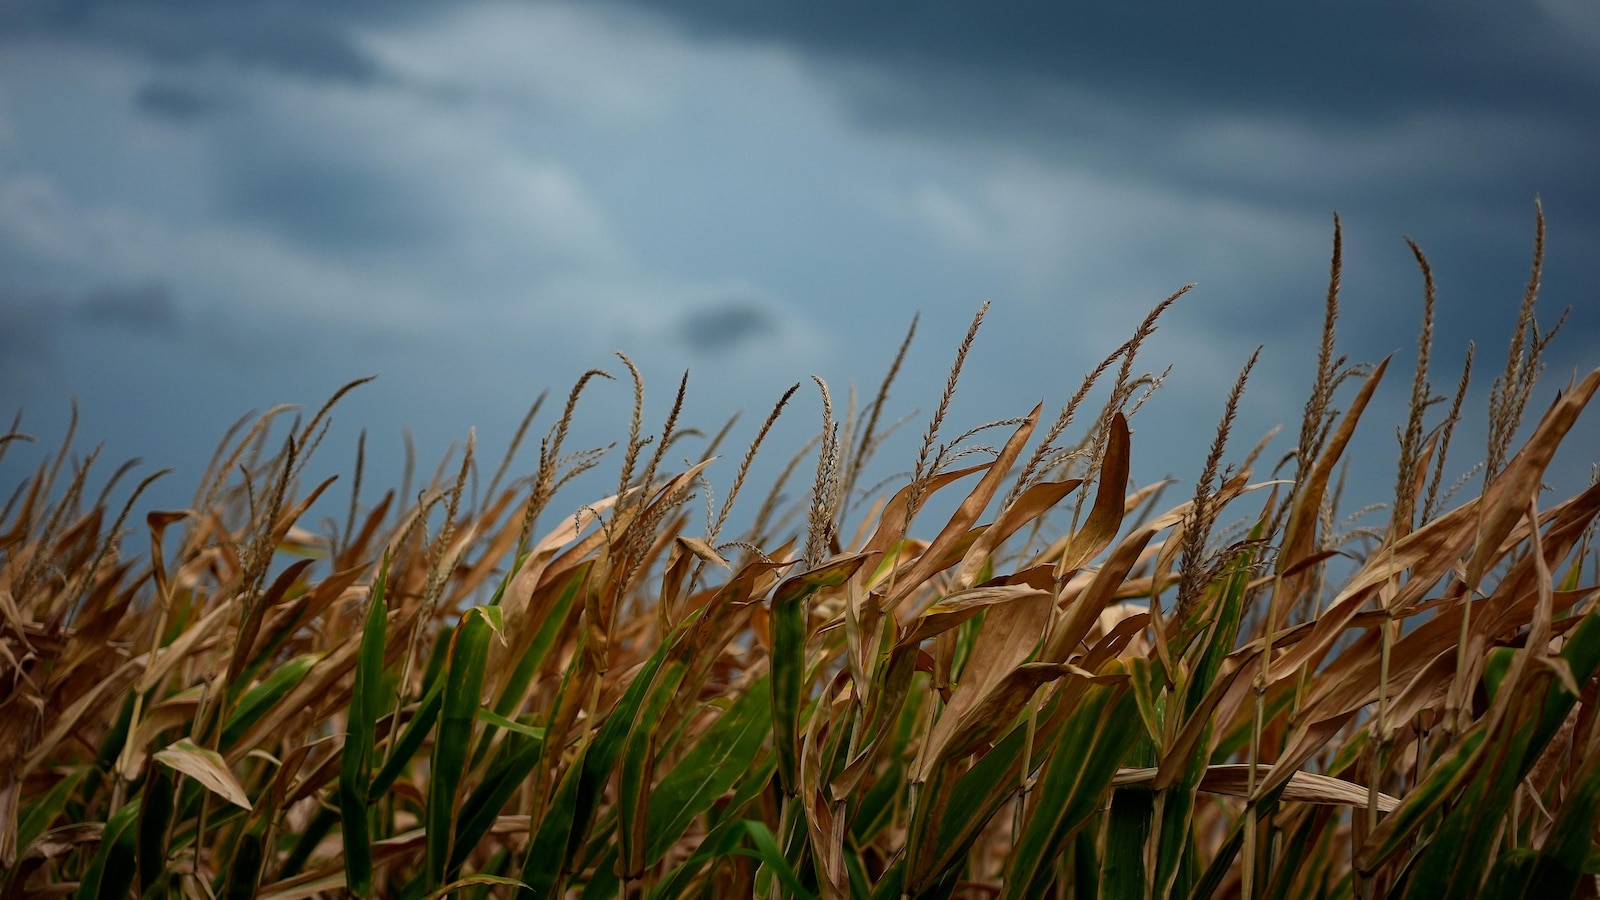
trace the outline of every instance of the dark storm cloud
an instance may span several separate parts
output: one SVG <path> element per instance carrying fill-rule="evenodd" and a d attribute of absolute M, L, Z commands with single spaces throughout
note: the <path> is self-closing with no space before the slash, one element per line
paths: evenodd
<path fill-rule="evenodd" d="M 59 309 L 38 297 L 5 290 L 0 292 L 0 380 L 10 376 L 12 369 L 48 357 L 59 318 Z"/>
<path fill-rule="evenodd" d="M 48 377 L 48 371 L 56 362 L 62 337 L 76 327 L 104 327 L 149 333 L 171 333 L 181 326 L 179 314 L 168 287 L 158 282 L 127 285 L 106 285 L 78 294 L 0 288 L 0 384 L 9 388 Z"/>
<path fill-rule="evenodd" d="M 99 0 L 53 3 L 36 0 L 8 5 L 0 14 L 0 36 L 29 36 L 88 41 L 130 49 L 163 62 L 187 64 L 220 60 L 239 64 L 267 67 L 323 79 L 367 81 L 378 74 L 375 64 L 356 44 L 350 32 L 351 16 L 368 4 L 330 6 L 310 3 L 208 2 L 201 0 L 146 0 L 142 2 Z"/>
<path fill-rule="evenodd" d="M 202 118 L 224 107 L 223 101 L 218 97 L 178 84 L 159 82 L 152 82 L 141 87 L 134 97 L 135 107 L 150 116 L 180 123 L 188 123 Z"/>
<path fill-rule="evenodd" d="M 1564 191 L 1570 202 L 1599 203 L 1600 179 L 1591 157 L 1600 133 L 1600 68 L 1596 55 L 1537 5 L 1397 4 L 1376 0 L 1339 4 L 1286 4 L 1256 0 L 1222 6 L 1169 0 L 1133 3 L 1059 4 L 1004 0 L 977 8 L 957 0 L 932 0 L 914 7 L 808 0 L 747 3 L 734 0 L 629 0 L 703 37 L 760 40 L 787 45 L 812 58 L 859 126 L 999 146 L 1202 194 L 1318 211 L 1366 200 L 1397 212 L 1429 189 L 1463 194 L 1464 211 L 1503 213 L 1526 204 L 1536 192 Z"/>
<path fill-rule="evenodd" d="M 79 293 L 45 292 L 6 288 L 0 289 L 0 336 L 8 350 L 30 344 L 37 347 L 47 344 L 50 332 L 76 323 L 150 331 L 170 330 L 180 326 L 180 316 L 169 287 L 157 281 L 132 284 L 106 284 Z"/>
<path fill-rule="evenodd" d="M 1305 5 L 1256 0 L 1219 6 L 1175 1 L 1054 5 L 1033 0 L 998 0 L 979 9 L 959 0 L 933 0 L 908 7 L 827 0 L 776 0 L 757 4 L 731 0 L 633 0 L 708 34 L 786 41 L 820 54 L 905 71 L 954 71 L 966 78 L 1016 86 L 1028 81 L 1074 83 L 1164 109 L 1194 107 L 1297 116 L 1310 109 L 1352 120 L 1368 120 L 1419 107 L 1562 111 L 1600 102 L 1600 82 L 1573 78 L 1573 53 L 1550 52 L 1566 43 L 1560 28 L 1528 5 L 1505 6 L 1431 2 L 1396 4 L 1379 0 Z"/>
<path fill-rule="evenodd" d="M 692 310 L 685 315 L 679 324 L 679 334 L 690 349 L 698 353 L 720 353 L 734 348 L 748 341 L 777 331 L 777 326 L 769 312 L 757 303 L 746 300 L 727 300 L 716 304 Z"/>
<path fill-rule="evenodd" d="M 179 322 L 178 312 L 168 287 L 158 281 L 143 284 L 126 286 L 105 286 L 89 291 L 76 302 L 73 311 L 77 318 L 89 323 L 129 328 L 146 331 L 162 331 L 176 327 Z"/>
<path fill-rule="evenodd" d="M 406 184 L 373 171 L 370 167 L 334 159 L 297 157 L 285 159 L 241 159 L 230 162 L 230 171 L 222 189 L 221 212 L 232 217 L 261 224 L 287 239 L 318 250 L 366 250 L 420 243 L 438 235 L 442 226 L 433 219 L 429 204 L 416 198 Z"/>

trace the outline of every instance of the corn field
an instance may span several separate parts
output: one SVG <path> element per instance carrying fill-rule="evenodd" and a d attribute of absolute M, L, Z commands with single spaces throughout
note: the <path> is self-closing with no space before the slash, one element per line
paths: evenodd
<path fill-rule="evenodd" d="M 1340 464 L 1372 398 L 1396 379 L 1387 362 L 1348 364 L 1335 346 L 1341 260 L 1338 225 L 1317 368 L 1296 443 L 1280 461 L 1229 448 L 1254 357 L 1223 400 L 1203 472 L 1181 503 L 1129 477 L 1140 436 L 1164 439 L 1159 421 L 1128 427 L 1159 380 L 1135 361 L 1176 292 L 1101 362 L 1053 417 L 1041 407 L 948 439 L 945 416 L 984 313 L 976 315 L 905 478 L 872 490 L 861 479 L 888 429 L 886 405 L 910 332 L 871 403 L 839 412 L 820 379 L 821 426 L 735 533 L 725 533 L 757 452 L 801 385 L 785 393 L 747 447 L 711 516 L 710 478 L 725 428 L 692 466 L 671 468 L 685 388 L 658 432 L 647 432 L 637 404 L 627 435 L 611 452 L 567 446 L 568 430 L 597 371 L 584 375 L 539 440 L 535 471 L 518 479 L 512 459 L 542 407 L 536 403 L 484 491 L 467 490 L 482 462 L 472 439 L 425 489 L 362 497 L 360 460 L 348 485 L 302 477 L 344 389 L 306 421 L 272 410 L 229 431 L 188 509 L 132 515 L 148 477 L 121 507 L 109 504 L 128 467 L 104 479 L 66 436 L 14 493 L 0 518 L 0 867 L 4 897 L 320 897 L 1427 898 L 1596 896 L 1600 799 L 1599 630 L 1593 540 L 1600 486 L 1560 499 L 1540 492 L 1557 449 L 1600 384 L 1600 370 L 1541 392 L 1542 352 L 1557 329 L 1541 330 L 1535 316 L 1544 223 L 1505 366 L 1488 388 L 1487 445 L 1464 452 L 1451 438 L 1465 416 L 1473 361 L 1436 397 L 1430 377 L 1435 288 L 1420 249 L 1425 314 L 1384 522 L 1341 532 Z M 610 496 L 570 496 L 572 478 L 605 465 L 619 471 Z M 316 503 L 349 507 L 343 523 L 304 524 Z M 798 503 L 783 499 L 787 482 L 810 480 Z M 23 453 L 15 426 L 0 452 Z M 622 356 L 638 399 L 643 379 Z"/>

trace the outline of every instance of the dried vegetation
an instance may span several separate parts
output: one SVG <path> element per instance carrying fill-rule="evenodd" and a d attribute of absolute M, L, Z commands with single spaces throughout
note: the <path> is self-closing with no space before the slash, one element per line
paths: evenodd
<path fill-rule="evenodd" d="M 1129 419 L 1162 376 L 1136 375 L 1135 357 L 1173 295 L 1088 376 L 1047 428 L 1039 410 L 947 440 L 945 416 L 983 312 L 965 338 L 907 481 L 881 493 L 858 483 L 883 435 L 885 403 L 911 334 L 871 403 L 840 416 L 821 381 L 822 427 L 735 537 L 722 534 L 756 453 L 795 389 L 771 410 L 713 517 L 706 471 L 723 429 L 698 464 L 671 471 L 684 385 L 659 433 L 647 435 L 636 403 L 615 495 L 560 507 L 556 494 L 603 453 L 565 446 L 587 373 L 543 439 L 533 475 L 509 483 L 510 453 L 480 494 L 474 443 L 413 499 L 410 484 L 364 503 L 359 458 L 343 527 L 299 524 L 330 483 L 302 483 L 333 403 L 280 437 L 282 409 L 242 423 L 226 437 L 189 510 L 151 513 L 137 529 L 106 504 L 126 466 L 93 495 L 95 453 L 68 467 L 71 434 L 12 498 L 0 518 L 0 868 L 4 896 L 522 896 L 1235 897 L 1593 896 L 1600 785 L 1600 627 L 1591 550 L 1600 486 L 1557 501 L 1540 496 L 1547 464 L 1600 382 L 1600 370 L 1570 384 L 1526 423 L 1549 337 L 1534 320 L 1543 223 L 1506 367 L 1490 390 L 1488 448 L 1460 483 L 1444 485 L 1473 355 L 1444 403 L 1429 380 L 1435 291 L 1423 253 L 1424 323 L 1387 524 L 1340 533 L 1335 525 L 1342 457 L 1389 364 L 1356 367 L 1337 355 L 1338 229 L 1317 371 L 1295 449 L 1263 477 L 1253 472 L 1261 446 L 1230 466 L 1229 432 L 1251 365 L 1234 384 L 1192 500 L 1163 509 L 1158 486 L 1131 487 Z M 787 517 L 781 487 L 815 455 L 814 484 Z M 925 516 L 934 494 L 961 498 L 943 523 Z M 1080 409 L 1098 383 L 1109 400 L 1093 414 Z M 978 432 L 1004 435 L 998 447 L 975 446 Z"/>

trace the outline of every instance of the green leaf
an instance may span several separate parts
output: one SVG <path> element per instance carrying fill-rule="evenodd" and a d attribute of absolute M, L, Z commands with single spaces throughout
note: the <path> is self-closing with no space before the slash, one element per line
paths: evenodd
<path fill-rule="evenodd" d="M 1154 819 L 1154 793 L 1145 787 L 1131 786 L 1115 790 L 1112 795 L 1104 858 L 1103 888 L 1107 897 L 1143 898 L 1145 892 L 1146 870 L 1144 851 L 1151 832 Z"/>
<path fill-rule="evenodd" d="M 387 626 L 386 581 L 390 569 L 387 554 L 373 584 L 359 649 L 347 722 L 347 733 L 342 756 L 338 789 L 347 887 L 355 896 L 368 896 L 372 889 L 371 839 L 367 808 L 370 800 L 371 774 L 377 724 L 384 703 L 383 668 Z"/>
<path fill-rule="evenodd" d="M 1026 725 L 1018 725 L 977 760 L 949 789 L 949 799 L 943 806 L 943 813 L 930 826 L 937 838 L 931 855 L 924 851 L 918 852 L 915 872 L 909 877 L 902 868 L 899 877 L 914 890 L 919 890 L 946 869 L 963 861 L 970 847 L 998 810 L 1013 796 L 1020 779 L 1021 758 L 1026 736 Z M 947 767 L 940 767 L 922 789 L 924 809 L 930 804 L 928 798 L 938 798 L 945 790 L 946 779 L 950 777 Z"/>
<path fill-rule="evenodd" d="M 121 807 L 107 821 L 102 836 L 100 848 L 85 870 L 79 882 L 77 900 L 119 900 L 126 896 L 133 883 L 137 866 L 137 825 L 141 804 L 136 799 Z"/>
<path fill-rule="evenodd" d="M 780 850 L 774 836 L 764 823 L 753 820 L 744 820 L 745 831 L 755 845 L 754 856 L 762 861 L 784 885 L 793 897 L 808 900 L 814 896 L 804 886 Z"/>
<path fill-rule="evenodd" d="M 1485 885 L 1483 896 L 1511 900 L 1530 896 L 1528 890 L 1533 880 L 1540 854 L 1532 849 L 1518 847 L 1503 853 L 1497 861 Z M 1570 889 L 1562 893 L 1531 895 L 1535 897 L 1572 897 L 1574 892 Z M 1574 873 L 1573 882 L 1576 887 L 1577 873 Z"/>
<path fill-rule="evenodd" d="M 223 895 L 228 900 L 250 900 L 256 895 L 264 860 L 262 835 L 255 831 L 248 831 L 241 838 L 229 866 L 227 887 Z"/>
<path fill-rule="evenodd" d="M 572 843 L 572 832 L 576 817 L 577 800 L 585 766 L 586 749 L 580 746 L 578 757 L 573 760 L 557 788 L 528 847 L 521 871 L 524 888 L 520 895 L 524 898 L 543 898 L 556 896 L 558 883 Z"/>
<path fill-rule="evenodd" d="M 693 877 L 709 860 L 734 852 L 730 849 L 725 852 L 717 848 L 722 847 L 721 838 L 713 844 L 713 836 L 731 830 L 732 836 L 727 846 L 732 847 L 746 835 L 740 813 L 771 786 L 776 761 L 769 754 L 748 776 L 739 786 L 735 794 L 723 809 L 725 817 L 712 828 L 691 860 L 672 872 L 665 881 L 671 881 L 675 884 Z M 673 891 L 664 889 L 659 882 L 650 896 L 670 897 L 675 895 Z"/>
<path fill-rule="evenodd" d="M 1214 683 L 1225 659 L 1234 651 L 1244 608 L 1244 599 L 1250 579 L 1250 567 L 1255 554 L 1249 551 L 1238 553 L 1231 564 L 1226 583 L 1213 592 L 1218 600 L 1203 605 L 1195 614 L 1209 616 L 1202 652 L 1198 655 L 1194 673 L 1187 683 L 1185 713 L 1190 716 L 1197 710 Z M 1248 540 L 1259 540 L 1265 524 L 1258 522 L 1249 533 Z"/>
<path fill-rule="evenodd" d="M 53 786 L 39 799 L 28 804 L 21 817 L 17 833 L 17 846 L 19 850 L 26 849 L 60 816 L 69 799 L 90 773 L 95 771 L 93 766 L 78 766 Z"/>
<path fill-rule="evenodd" d="M 581 776 L 573 806 L 570 838 L 565 859 L 570 860 L 587 834 L 591 818 L 644 700 L 677 637 L 682 633 L 680 627 L 661 644 L 641 668 L 596 733 L 591 745 L 583 758 Z"/>
<path fill-rule="evenodd" d="M 565 624 L 568 613 L 583 583 L 587 566 L 582 566 L 577 574 L 570 578 L 508 678 L 491 712 L 483 709 L 479 718 L 486 723 L 474 761 L 475 764 L 490 747 L 496 728 L 508 727 L 503 723 L 510 721 L 523 699 L 540 666 Z M 496 596 L 497 601 L 505 588 L 503 584 Z"/>
<path fill-rule="evenodd" d="M 1517 703 L 1480 750 L 1481 761 L 1457 803 L 1446 817 L 1419 860 L 1407 896 L 1477 897 L 1516 792 L 1577 699 L 1548 668 L 1528 672 L 1515 689 L 1532 701 Z M 1581 681 L 1587 681 L 1600 656 L 1595 647 L 1600 641 L 1600 615 L 1590 614 L 1563 648 L 1561 658 Z M 1551 869 L 1571 863 L 1573 849 L 1551 858 Z M 1588 818 L 1582 826 L 1587 833 L 1593 822 Z M 1552 870 L 1551 881 L 1562 880 Z M 1515 879 L 1516 870 L 1503 877 Z"/>
<path fill-rule="evenodd" d="M 1055 859 L 1067 850 L 1078 829 L 1098 810 L 1119 765 L 1143 727 L 1126 684 L 1090 686 L 1072 712 L 1043 769 L 1022 833 L 1016 840 L 1007 870 L 1003 898 L 1040 897 L 1053 876 Z"/>
<path fill-rule="evenodd" d="M 1475 754 L 1483 745 L 1486 731 L 1481 723 L 1467 731 L 1447 753 L 1430 768 L 1423 780 L 1408 792 L 1397 809 L 1382 821 L 1356 858 L 1356 867 L 1363 872 L 1371 872 L 1404 846 L 1411 837 L 1451 796 L 1470 771 L 1469 764 L 1476 764 Z"/>
<path fill-rule="evenodd" d="M 444 883 L 450 858 L 450 844 L 455 828 L 457 790 L 465 771 L 470 750 L 473 724 L 479 709 L 492 624 L 483 607 L 473 607 L 464 613 L 453 640 L 440 720 L 430 767 L 426 815 L 427 835 L 425 846 L 425 886 L 430 892 L 438 890 Z"/>
<path fill-rule="evenodd" d="M 498 714 L 487 709 L 480 709 L 477 714 L 479 720 L 505 730 L 511 731 L 524 737 L 541 740 L 545 737 L 546 729 L 521 723 Z"/>
<path fill-rule="evenodd" d="M 806 601 L 819 590 L 843 584 L 874 554 L 858 554 L 835 560 L 787 579 L 778 586 L 773 595 L 770 618 L 772 631 L 771 690 L 772 727 L 777 755 L 780 784 L 785 792 L 794 795 L 798 782 L 798 749 L 802 688 L 805 679 Z"/>
<path fill-rule="evenodd" d="M 175 802 L 175 778 L 166 767 L 152 767 L 142 792 L 141 814 L 139 818 L 137 856 L 141 894 L 147 894 L 158 884 L 165 873 L 167 856 L 167 832 L 171 823 Z"/>
<path fill-rule="evenodd" d="M 649 791 L 653 778 L 653 767 L 656 737 L 661 716 L 672 700 L 686 672 L 686 667 L 680 661 L 674 660 L 664 667 L 643 708 L 634 721 L 623 751 L 619 776 L 617 805 L 619 846 L 618 851 L 622 866 L 621 872 L 631 880 L 640 877 L 645 866 L 647 838 Z"/>
<path fill-rule="evenodd" d="M 1492 702 L 1497 695 L 1517 652 L 1511 647 L 1494 647 L 1489 650 L 1485 658 L 1483 678 L 1488 699 Z"/>
<path fill-rule="evenodd" d="M 1193 672 L 1187 681 L 1180 680 L 1175 689 L 1181 694 L 1187 727 L 1217 685 L 1223 661 L 1235 650 L 1254 553 L 1244 552 L 1235 555 L 1226 581 L 1208 592 L 1208 601 L 1195 613 L 1196 617 L 1209 616 L 1198 652 L 1194 654 Z M 1181 775 L 1164 790 L 1155 870 L 1152 874 L 1155 894 L 1163 896 L 1174 894 L 1190 843 L 1190 834 L 1198 786 L 1213 753 L 1214 726 L 1208 719 L 1187 754 Z M 1259 522 L 1250 531 L 1250 540 L 1259 539 L 1265 525 Z M 1169 753 L 1185 752 L 1179 747 L 1169 748 Z"/>
<path fill-rule="evenodd" d="M 413 758 L 436 723 L 443 704 L 445 681 L 439 678 L 428 689 L 415 712 L 402 731 L 399 740 L 392 744 L 386 761 L 372 780 L 368 796 L 378 796 L 388 791 Z"/>
<path fill-rule="evenodd" d="M 1154 794 L 1148 787 L 1135 785 L 1117 789 L 1112 792 L 1105 843 L 1102 886 L 1105 896 L 1112 898 L 1143 898 L 1146 888 L 1145 848 L 1154 824 Z M 1156 765 L 1157 757 L 1145 715 L 1146 698 L 1141 696 L 1140 684 L 1150 685 L 1151 667 L 1145 659 L 1134 659 L 1129 683 L 1135 706 L 1141 717 L 1141 733 L 1137 735 L 1123 763 L 1131 767 L 1147 767 Z"/>
<path fill-rule="evenodd" d="M 543 758 L 543 731 L 513 723 L 518 729 L 537 732 L 535 736 L 516 739 L 509 743 L 505 754 L 462 805 L 452 851 L 450 870 L 456 872 L 477 844 L 493 825 L 501 811 Z M 479 716 L 491 715 L 484 709 Z"/>
<path fill-rule="evenodd" d="M 592 874 L 584 885 L 578 900 L 623 900 L 621 888 L 621 880 L 617 872 L 617 844 L 608 842 L 598 859 L 594 860 Z"/>
<path fill-rule="evenodd" d="M 871 900 L 898 900 L 904 892 L 905 866 L 905 861 L 903 856 L 894 861 L 878 880 L 877 884 L 871 896 Z"/>
<path fill-rule="evenodd" d="M 1565 798 L 1538 858 L 1530 883 L 1522 896 L 1535 900 L 1548 897 L 1570 896 L 1577 891 L 1579 879 L 1585 870 L 1585 859 L 1591 849 L 1591 836 L 1595 823 L 1600 821 L 1600 754 L 1591 753 L 1574 781 L 1571 793 Z"/>
<path fill-rule="evenodd" d="M 321 654 L 309 653 L 294 658 L 276 667 L 270 676 L 248 690 L 225 722 L 219 746 L 222 751 L 230 750 L 258 720 L 270 710 L 292 689 L 299 684 L 320 658 Z"/>
<path fill-rule="evenodd" d="M 770 728 L 771 710 L 766 686 L 758 681 L 736 697 L 733 703 L 706 731 L 695 745 L 660 781 L 651 793 L 647 831 L 646 862 L 652 865 L 658 862 L 694 819 L 708 809 L 743 776 L 757 769 L 758 753 Z"/>
<path fill-rule="evenodd" d="M 732 854 L 746 833 L 744 820 L 726 819 L 708 832 L 694 854 L 672 870 L 654 886 L 649 895 L 652 900 L 659 900 L 681 896 L 693 878 L 711 861 Z"/>
<path fill-rule="evenodd" d="M 508 877 L 483 874 L 478 874 L 456 880 L 442 886 L 428 894 L 426 900 L 438 900 L 454 893 L 466 887 L 477 885 L 498 885 L 502 886 L 520 888 L 525 886 L 522 882 Z"/>

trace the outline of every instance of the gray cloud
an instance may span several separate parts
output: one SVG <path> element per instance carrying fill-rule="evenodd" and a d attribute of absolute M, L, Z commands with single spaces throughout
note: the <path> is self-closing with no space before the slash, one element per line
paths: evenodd
<path fill-rule="evenodd" d="M 106 284 L 81 292 L 41 291 L 0 287 L 0 385 L 25 396 L 52 385 L 63 363 L 62 345 L 70 336 L 90 331 L 161 336 L 179 333 L 184 323 L 169 288 L 159 281 L 131 284 Z"/>
<path fill-rule="evenodd" d="M 159 281 L 138 284 L 104 285 L 79 293 L 45 292 L 0 288 L 0 355 L 31 359 L 49 358 L 61 333 L 68 329 L 85 326 L 123 329 L 151 333 L 172 332 L 181 326 L 181 317 L 169 288 Z"/>
<path fill-rule="evenodd" d="M 143 331 L 163 331 L 175 328 L 179 323 L 179 315 L 169 288 L 158 281 L 128 286 L 103 286 L 87 292 L 72 306 L 75 317 L 87 323 L 135 329 Z"/>
<path fill-rule="evenodd" d="M 1437 223 L 1520 214 L 1535 193 L 1560 194 L 1590 220 L 1600 216 L 1600 171 L 1592 165 L 1592 148 L 1600 143 L 1600 121 L 1585 111 L 1600 107 L 1600 27 L 1584 33 L 1550 11 L 1565 0 L 1513 7 L 1428 2 L 1399 5 L 1373 0 L 1330 6 L 1285 5 L 1257 0 L 1220 7 L 1171 1 L 1099 4 L 1055 4 L 1010 0 L 985 5 L 981 13 L 958 0 L 920 3 L 913 15 L 897 7 L 797 0 L 752 4 L 728 0 L 624 0 L 704 38 L 772 43 L 799 51 L 832 88 L 858 127 L 1026 152 L 1052 162 L 1265 206 L 1323 212 L 1357 206 Z M 1421 194 L 1451 197 L 1450 205 L 1416 202 Z"/>
<path fill-rule="evenodd" d="M 294 155 L 275 157 L 233 159 L 221 191 L 220 209 L 226 216 L 262 224 L 282 237 L 319 250 L 364 250 L 422 243 L 440 234 L 444 226 L 436 219 L 436 207 L 416 197 L 411 186 L 368 167 L 333 159 Z"/>
<path fill-rule="evenodd" d="M 226 104 L 219 97 L 181 85 L 167 82 L 152 82 L 141 87 L 134 97 L 134 104 L 137 109 L 155 118 L 181 123 L 193 122 L 224 108 Z"/>
<path fill-rule="evenodd" d="M 4 291 L 0 293 L 0 380 L 11 374 L 10 369 L 49 357 L 55 330 L 58 325 L 59 313 L 57 308 L 34 297 Z"/>
<path fill-rule="evenodd" d="M 1561 11 L 1572 4 L 1558 0 L 1526 5 L 1466 5 L 1435 0 L 1400 5 L 1372 0 L 1325 6 L 1286 6 L 1266 0 L 1203 7 L 1177 0 L 1067 5 L 1025 0 L 995 0 L 978 13 L 961 0 L 931 0 L 906 9 L 829 0 L 783 0 L 754 4 L 732 0 L 612 0 L 611 5 L 646 9 L 701 36 L 788 44 L 826 62 L 862 65 L 903 85 L 920 86 L 941 120 L 989 109 L 1025 130 L 1034 100 L 1065 84 L 1113 99 L 1135 116 L 1231 113 L 1305 122 L 1310 117 L 1351 125 L 1399 118 L 1421 110 L 1497 111 L 1542 118 L 1600 105 L 1600 77 L 1588 41 L 1597 38 Z M 263 3 L 246 0 L 78 0 L 71 2 L 10 4 L 0 15 L 0 37 L 31 34 L 91 40 L 136 50 L 164 62 L 191 63 L 217 59 L 336 80 L 369 81 L 381 74 L 354 34 L 359 26 L 392 23 L 438 8 L 430 3 L 353 0 L 335 5 L 298 0 Z M 856 84 L 858 99 L 869 100 L 869 85 Z"/>
<path fill-rule="evenodd" d="M 921 2 L 913 14 L 894 6 L 796 0 L 752 4 L 731 0 L 632 0 L 705 34 L 782 41 L 837 60 L 867 62 L 908 74 L 955 73 L 964 81 L 1016 88 L 1030 82 L 1076 84 L 1160 109 L 1193 108 L 1303 117 L 1309 109 L 1350 121 L 1367 121 L 1413 109 L 1443 106 L 1561 112 L 1581 103 L 1600 104 L 1600 83 L 1578 54 L 1551 51 L 1568 43 L 1562 25 L 1535 9 L 1428 2 L 1399 5 L 1373 0 L 1326 6 L 1286 6 L 1266 0 L 1250 0 L 1221 7 L 1172 0 L 1107 4 L 1050 4 L 1029 0 L 1003 0 L 985 5 L 980 15 L 960 0 Z"/>
<path fill-rule="evenodd" d="M 374 3 L 106 1 L 0 5 L 0 38 L 31 33 L 31 56 L 11 55 L 7 170 L 0 173 L 0 268 L 26 284 L 135 283 L 96 301 L 89 292 L 0 304 L 0 368 L 60 346 L 81 374 L 43 386 L 40 396 L 93 395 L 127 418 L 176 416 L 165 398 L 206 380 L 217 416 L 231 421 L 237 403 L 299 399 L 346 374 L 418 372 L 415 358 L 450 359 L 450 376 L 395 382 L 382 415 L 439 435 L 472 422 L 460 397 L 479 396 L 478 424 L 491 424 L 511 385 L 555 383 L 604 359 L 602 327 L 619 320 L 648 379 L 689 361 L 721 406 L 747 404 L 760 378 L 874 382 L 913 308 L 927 313 L 902 383 L 938 390 L 971 308 L 988 295 L 998 301 L 962 395 L 988 408 L 965 422 L 1024 410 L 1038 392 L 1064 392 L 1163 295 L 1190 279 L 1202 286 L 1170 315 L 1149 360 L 1180 363 L 1168 387 L 1177 430 L 1211 428 L 1232 375 L 1258 340 L 1270 343 L 1247 403 L 1264 423 L 1296 420 L 1305 355 L 1319 319 L 1331 209 L 1341 210 L 1347 239 L 1342 349 L 1369 360 L 1412 344 L 1421 280 L 1399 235 L 1409 231 L 1428 251 L 1440 280 L 1439 385 L 1469 338 L 1502 346 L 1526 273 L 1533 195 L 1545 196 L 1552 229 L 1545 318 L 1572 301 L 1581 346 L 1592 349 L 1595 322 L 1582 306 L 1600 274 L 1600 172 L 1591 163 L 1600 135 L 1594 70 L 1538 14 L 1425 2 L 1392 8 L 1364 0 L 1329 11 L 1254 2 L 1224 9 L 1163 4 L 1070 10 L 1003 0 L 982 10 L 940 0 L 906 11 L 834 2 L 613 1 L 610 15 L 576 3 L 434 5 L 429 22 L 385 29 L 396 13 Z M 1138 467 L 1155 472 L 1197 469 L 1172 442 L 1138 441 Z M 180 317 L 167 294 L 132 281 L 151 271 L 168 275 L 194 314 Z M 184 327 L 192 354 L 126 330 Z M 801 318 L 771 297 L 815 299 Z M 143 379 L 141 407 L 125 402 L 131 377 Z M 205 128 L 143 128 L 153 118 Z M 302 355 L 286 366 L 277 342 Z"/>
<path fill-rule="evenodd" d="M 722 353 L 755 339 L 776 332 L 778 327 L 771 313 L 757 302 L 746 299 L 728 299 L 715 304 L 691 310 L 683 316 L 678 327 L 681 338 L 692 351 L 703 354 Z"/>
<path fill-rule="evenodd" d="M 1248 0 L 1219 9 L 1170 0 L 1079 6 L 1000 0 L 978 14 L 959 0 L 919 3 L 914 15 L 893 7 L 796 0 L 751 4 L 728 0 L 612 0 L 612 6 L 643 9 L 700 37 L 777 44 L 807 56 L 858 126 L 1010 148 L 1026 147 L 1047 159 L 1270 206 L 1322 211 L 1362 203 L 1385 212 L 1412 211 L 1419 191 L 1453 192 L 1460 205 L 1437 219 L 1514 214 L 1535 192 L 1600 199 L 1600 174 L 1591 163 L 1591 148 L 1600 143 L 1600 120 L 1583 112 L 1600 106 L 1600 53 L 1582 43 L 1599 39 L 1560 15 L 1568 0 L 1513 7 L 1426 2 L 1400 5 L 1370 0 L 1322 8 Z M 107 42 L 181 65 L 220 60 L 363 84 L 385 76 L 356 35 L 359 28 L 386 25 L 435 8 L 423 3 L 343 3 L 158 0 L 83 0 L 0 12 L 0 35 L 31 33 Z M 162 82 L 140 91 L 140 109 L 171 120 L 190 121 L 215 109 L 215 99 Z M 395 211 L 349 209 L 363 233 Z M 281 226 L 305 218 L 301 210 L 262 210 Z M 1590 204 L 1584 215 L 1600 217 L 1600 200 L 1573 200 Z"/>
<path fill-rule="evenodd" d="M 308 77 L 359 82 L 375 78 L 378 69 L 352 38 L 349 17 L 365 4 L 343 5 L 332 13 L 326 5 L 310 3 L 196 2 L 189 0 L 149 0 L 127 3 L 116 0 L 81 0 L 73 3 L 16 3 L 0 16 L 0 36 L 39 36 L 85 40 L 128 49 L 162 62 L 188 64 L 219 60 L 292 72 Z"/>

